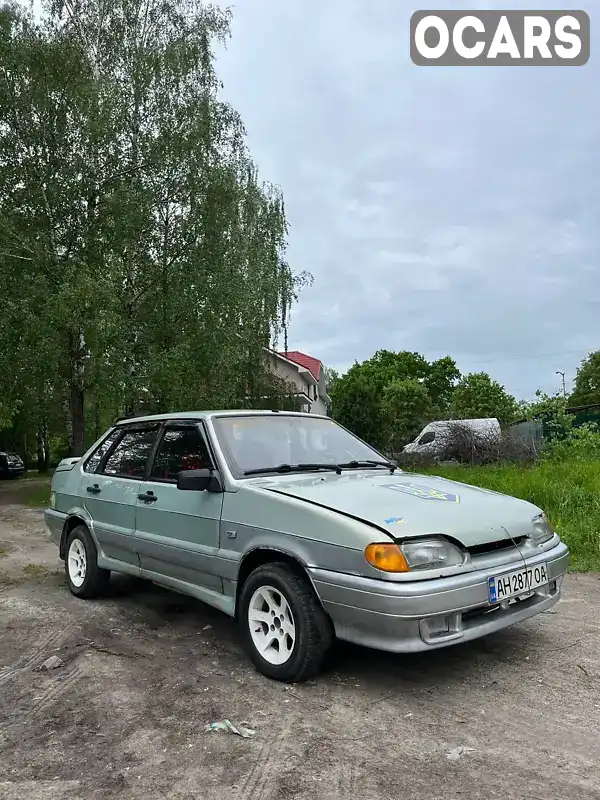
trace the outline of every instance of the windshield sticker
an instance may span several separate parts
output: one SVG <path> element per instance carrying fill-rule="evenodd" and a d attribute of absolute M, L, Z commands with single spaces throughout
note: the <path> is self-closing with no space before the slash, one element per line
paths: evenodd
<path fill-rule="evenodd" d="M 385 518 L 385 523 L 389 525 L 396 524 L 405 524 L 406 522 L 407 521 L 403 518 L 399 517 L 390 517 L 386 519 Z"/>
<path fill-rule="evenodd" d="M 426 500 L 433 500 L 458 503 L 461 501 L 458 495 L 441 491 L 433 488 L 421 486 L 410 483 L 395 483 L 393 484 L 386 484 L 382 487 L 401 492 Z"/>

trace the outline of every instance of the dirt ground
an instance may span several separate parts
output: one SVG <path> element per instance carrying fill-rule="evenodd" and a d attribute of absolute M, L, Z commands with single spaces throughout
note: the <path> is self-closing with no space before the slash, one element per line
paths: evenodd
<path fill-rule="evenodd" d="M 234 622 L 202 604 L 138 581 L 112 576 L 110 597 L 101 601 L 80 601 L 69 594 L 56 549 L 48 540 L 41 512 L 16 505 L 15 488 L 0 484 L 0 800 L 103 800 L 109 798 L 173 800 L 331 800 L 338 798 L 428 800 L 460 798 L 550 800 L 600 798 L 600 581 L 598 575 L 568 576 L 563 601 L 551 612 L 488 639 L 418 656 L 391 656 L 348 646 L 338 646 L 334 666 L 316 682 L 288 688 L 257 675 L 240 648 Z M 226 719 L 255 727 L 256 737 L 245 739 L 228 732 L 204 732 L 205 723 Z M 51 672 L 36 670 L 52 654 L 65 663 Z"/>

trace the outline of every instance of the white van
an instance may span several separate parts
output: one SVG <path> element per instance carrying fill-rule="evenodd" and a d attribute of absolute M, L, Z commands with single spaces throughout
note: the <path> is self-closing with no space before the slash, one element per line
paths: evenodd
<path fill-rule="evenodd" d="M 425 426 L 415 440 L 404 447 L 403 453 L 433 456 L 441 454 L 447 446 L 452 427 L 458 425 L 466 427 L 489 438 L 499 439 L 501 434 L 500 424 L 497 418 L 484 418 L 480 419 L 434 421 Z"/>

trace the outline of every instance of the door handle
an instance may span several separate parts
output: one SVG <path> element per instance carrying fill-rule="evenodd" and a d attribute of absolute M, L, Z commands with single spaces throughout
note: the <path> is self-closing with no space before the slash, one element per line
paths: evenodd
<path fill-rule="evenodd" d="M 101 491 L 100 486 L 99 488 L 98 484 L 94 484 L 93 486 L 89 486 L 89 484 L 86 488 L 87 492 L 91 494 L 99 494 Z"/>
<path fill-rule="evenodd" d="M 157 496 L 151 491 L 147 491 L 146 493 L 142 493 L 138 494 L 138 499 L 148 502 L 153 502 L 157 500 Z"/>

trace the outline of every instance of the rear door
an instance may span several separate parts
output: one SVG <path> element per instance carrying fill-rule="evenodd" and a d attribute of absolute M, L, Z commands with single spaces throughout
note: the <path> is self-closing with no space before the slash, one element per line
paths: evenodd
<path fill-rule="evenodd" d="M 219 528 L 224 494 L 204 491 L 183 491 L 177 489 L 177 476 L 180 471 L 215 467 L 201 423 L 176 421 L 166 423 L 161 435 L 149 476 L 140 488 L 137 498 L 136 531 L 136 546 L 144 576 L 155 579 L 159 576 L 219 592 L 223 591 L 222 581 L 218 573 Z"/>
<path fill-rule="evenodd" d="M 151 453 L 161 427 L 160 423 L 145 423 L 118 428 L 106 441 L 104 452 L 96 451 L 84 467 L 84 480 L 82 484 L 82 493 L 84 505 L 91 517 L 98 543 L 105 556 L 121 563 L 139 567 L 139 560 L 135 547 L 135 521 L 137 497 L 144 480 Z"/>

